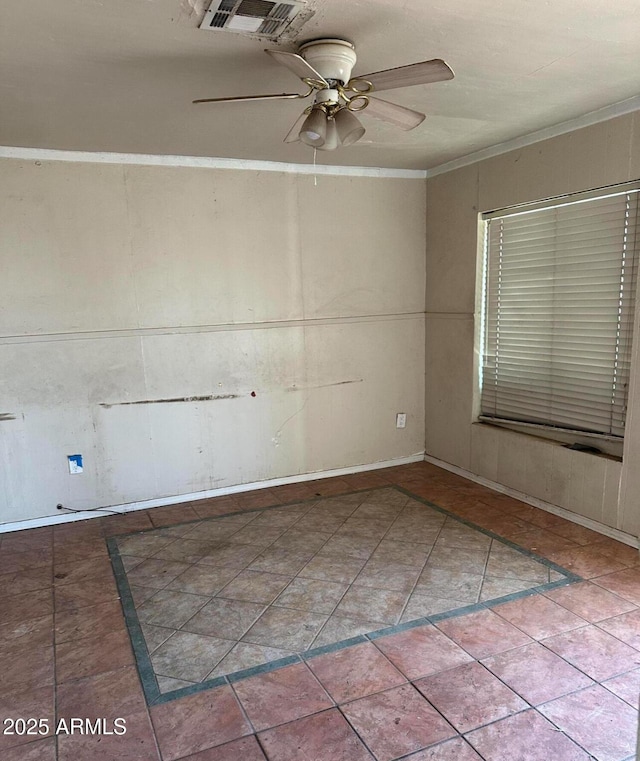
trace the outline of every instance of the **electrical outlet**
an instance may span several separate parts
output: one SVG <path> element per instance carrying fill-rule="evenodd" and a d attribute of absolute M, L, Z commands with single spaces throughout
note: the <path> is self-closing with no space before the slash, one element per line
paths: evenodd
<path fill-rule="evenodd" d="M 396 418 L 396 427 L 399 429 L 404 429 L 406 426 L 406 417 L 407 419 L 406 413 L 397 413 Z"/>

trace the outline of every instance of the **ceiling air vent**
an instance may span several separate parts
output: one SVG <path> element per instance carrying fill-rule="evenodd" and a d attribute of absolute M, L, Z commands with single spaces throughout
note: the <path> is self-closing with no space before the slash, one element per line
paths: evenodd
<path fill-rule="evenodd" d="M 199 28 L 214 31 L 227 31 L 271 39 L 277 39 L 305 7 L 304 3 L 295 1 L 285 2 L 272 2 L 268 0 L 213 0 Z"/>

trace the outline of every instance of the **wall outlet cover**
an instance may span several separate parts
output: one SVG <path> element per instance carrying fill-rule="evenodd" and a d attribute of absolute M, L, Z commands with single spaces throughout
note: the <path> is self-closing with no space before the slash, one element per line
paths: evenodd
<path fill-rule="evenodd" d="M 407 416 L 406 413 L 397 413 L 396 420 L 396 426 L 398 429 L 402 429 L 406 427 L 406 420 Z"/>
<path fill-rule="evenodd" d="M 69 455 L 67 456 L 69 471 L 70 474 L 81 474 L 83 471 L 83 459 L 81 454 L 75 454 L 73 455 Z"/>

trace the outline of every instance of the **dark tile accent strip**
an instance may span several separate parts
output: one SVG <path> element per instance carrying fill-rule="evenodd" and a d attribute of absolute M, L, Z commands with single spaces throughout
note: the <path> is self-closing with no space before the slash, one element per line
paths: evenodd
<path fill-rule="evenodd" d="M 422 498 L 399 486 L 395 486 L 394 488 L 414 500 L 418 501 L 452 519 L 498 541 L 503 544 L 536 561 L 574 581 L 583 581 L 581 577 L 545 558 L 493 532 L 450 512 L 434 503 Z"/>
<path fill-rule="evenodd" d="M 368 640 L 366 635 L 359 635 L 348 639 L 311 649 L 300 654 L 304 661 L 322 655 L 334 652 L 354 645 L 366 643 Z"/>
<path fill-rule="evenodd" d="M 123 610 L 133 650 L 138 671 L 148 705 L 153 705 L 161 694 L 153 667 L 150 659 L 145 640 L 136 611 L 125 570 L 120 556 L 115 537 L 108 537 L 107 545 L 113 568 Z"/>

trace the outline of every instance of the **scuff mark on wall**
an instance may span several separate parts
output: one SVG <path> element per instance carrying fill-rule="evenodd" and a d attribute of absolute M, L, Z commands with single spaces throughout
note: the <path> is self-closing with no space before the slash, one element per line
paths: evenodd
<path fill-rule="evenodd" d="M 286 389 L 289 392 L 300 391 L 304 390 L 326 388 L 363 382 L 364 381 L 363 377 L 358 379 L 355 379 L 340 381 L 324 384 L 308 386 L 300 386 L 294 385 Z"/>
<path fill-rule="evenodd" d="M 275 434 L 271 440 L 276 448 L 280 446 L 280 442 L 282 435 L 284 429 L 290 421 L 299 415 L 304 409 L 310 399 L 310 395 L 308 395 L 303 403 L 300 408 L 288 417 L 285 420 L 279 427 Z"/>
<path fill-rule="evenodd" d="M 0 413 L 0 422 L 5 421 L 15 420 L 16 416 L 10 413 Z"/>
<path fill-rule="evenodd" d="M 101 403 L 100 406 L 107 409 L 116 406 L 125 406 L 151 404 L 186 403 L 192 402 L 213 401 L 234 399 L 239 397 L 235 394 L 225 394 L 223 395 L 214 395 L 196 396 L 161 399 L 142 400 L 116 403 L 115 404 Z"/>

